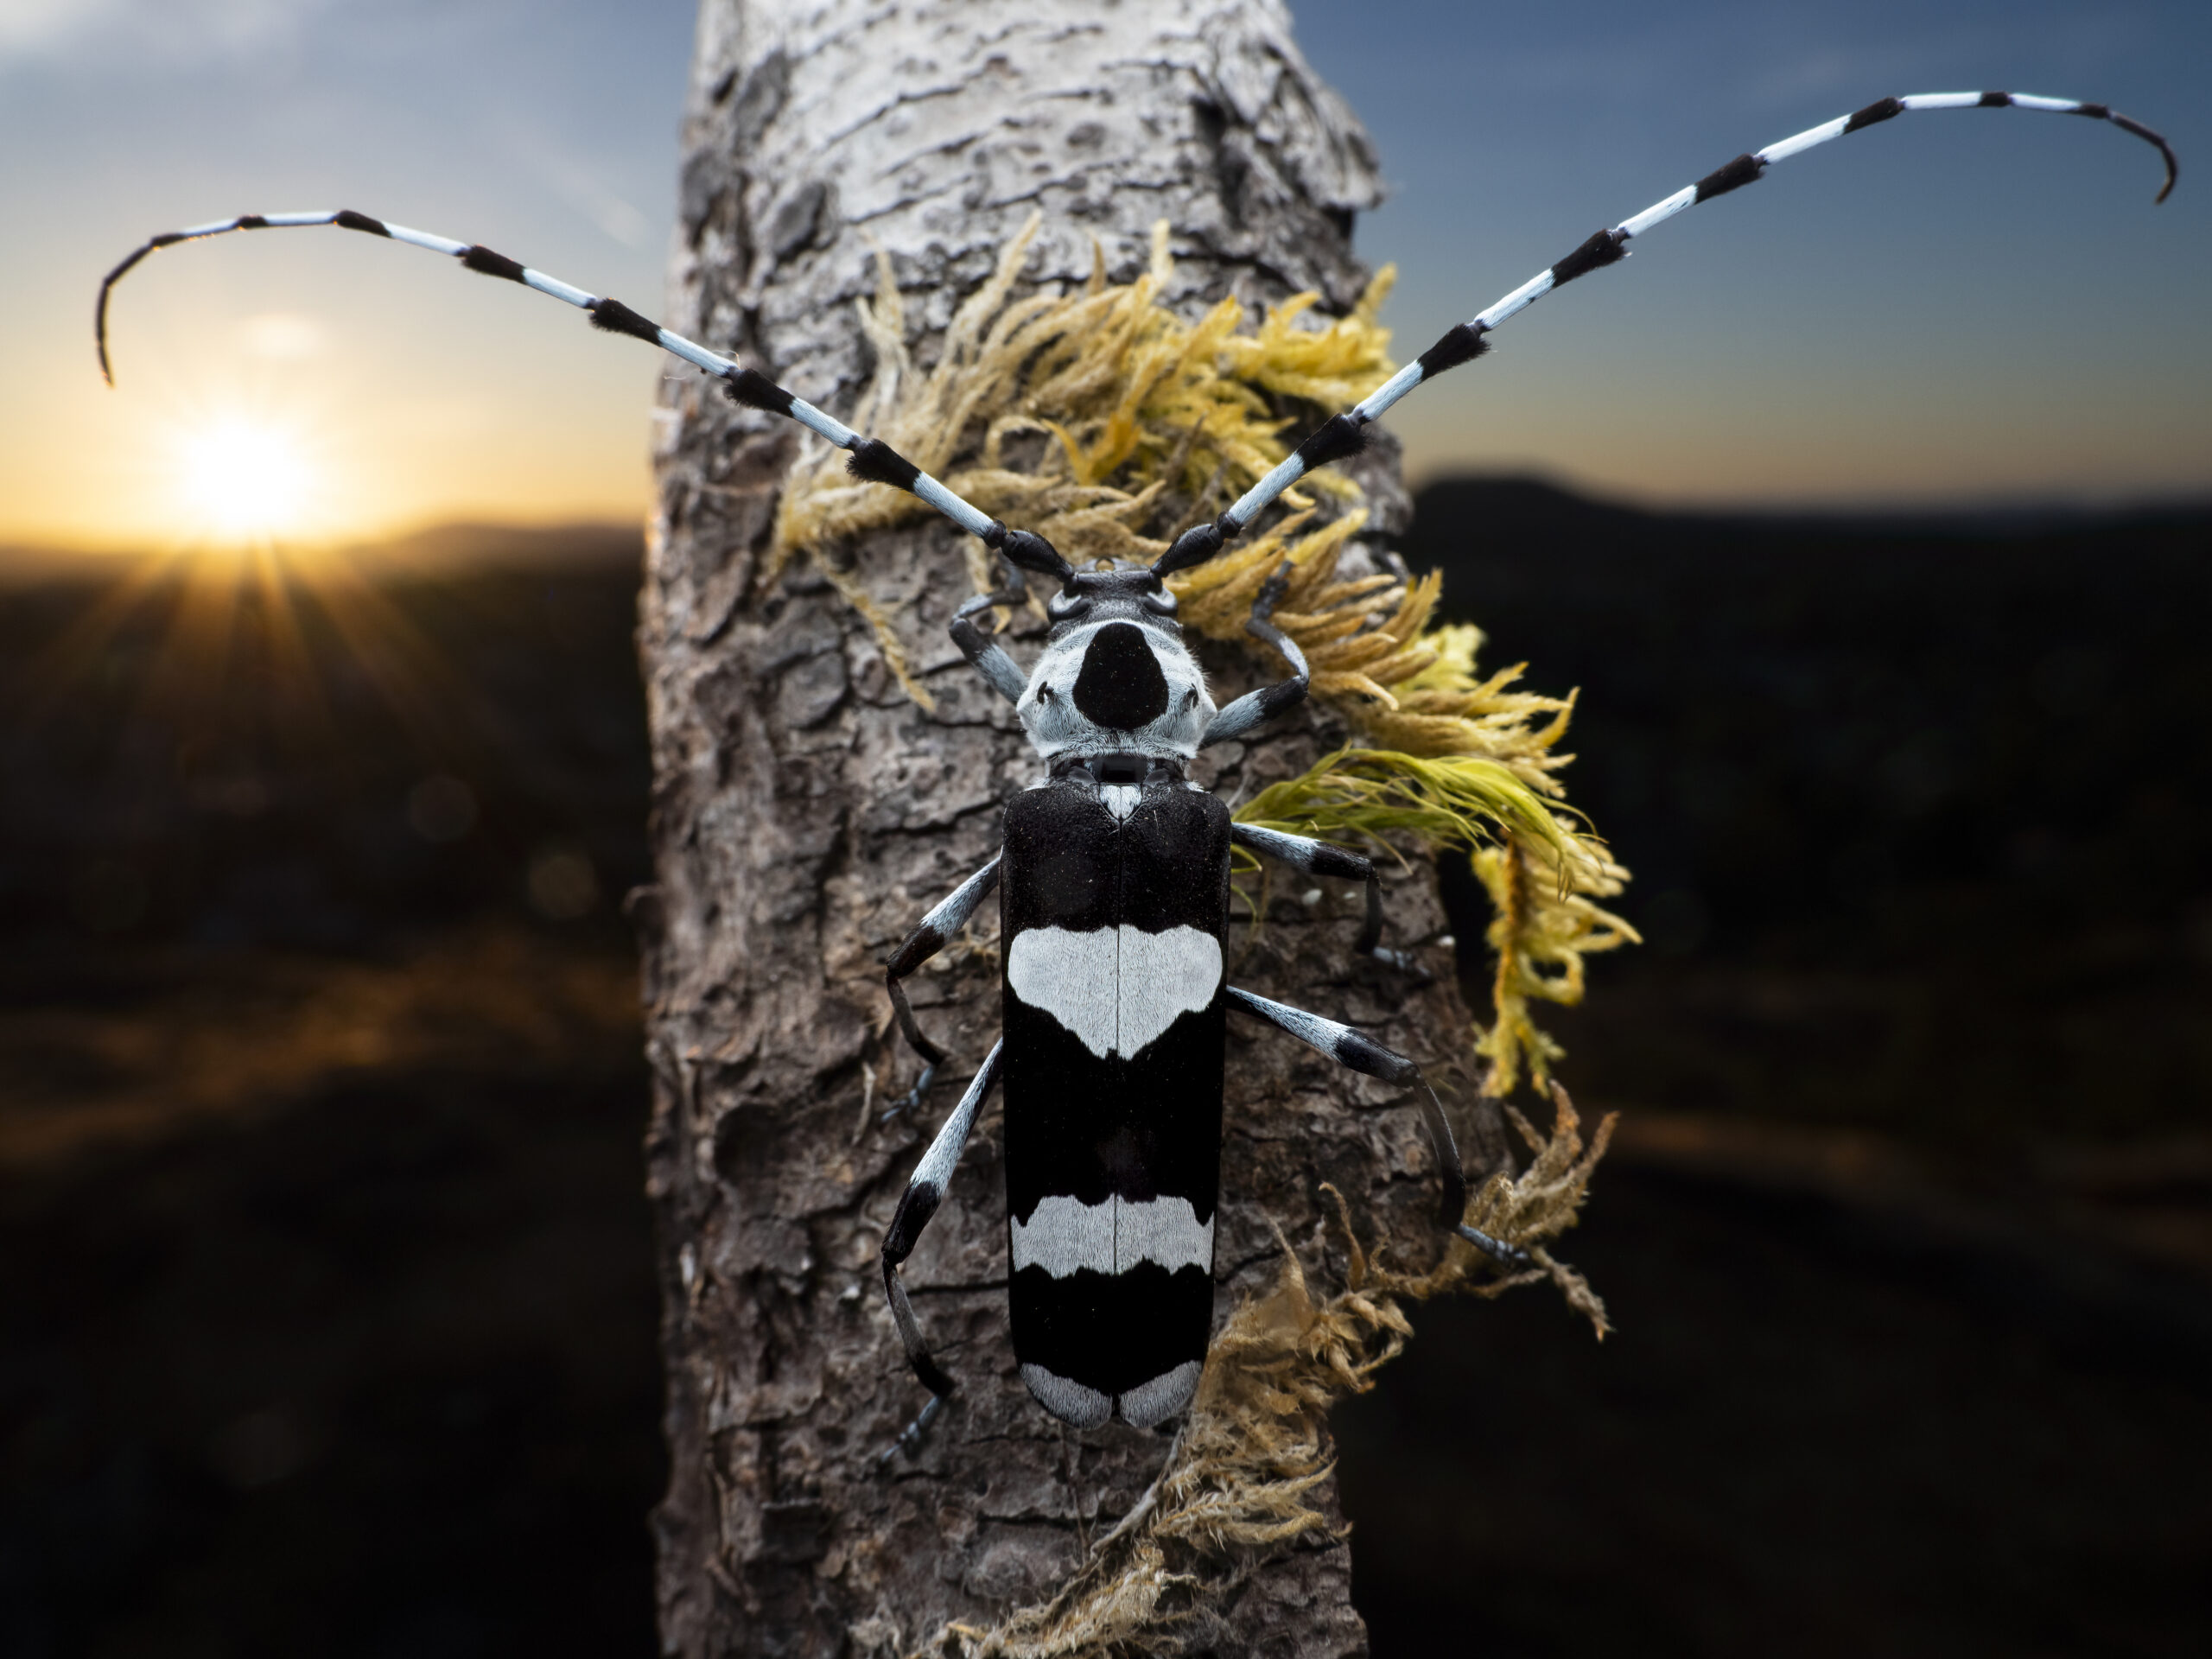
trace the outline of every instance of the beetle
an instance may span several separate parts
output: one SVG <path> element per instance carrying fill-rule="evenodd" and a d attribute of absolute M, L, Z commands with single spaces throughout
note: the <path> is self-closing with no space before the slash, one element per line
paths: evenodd
<path fill-rule="evenodd" d="M 1148 569 L 1077 573 L 1039 538 L 1008 532 L 997 547 L 1013 566 L 1058 577 L 1047 645 L 1026 677 L 974 618 L 1020 593 L 985 594 L 964 604 L 950 627 L 964 655 L 1014 707 L 1047 775 L 1007 804 L 1000 853 L 927 914 L 887 965 L 887 982 L 903 1033 L 929 1065 L 913 1099 L 944 1055 L 918 1028 L 900 983 L 954 936 L 995 888 L 1001 890 L 1003 1033 L 919 1163 L 881 1247 L 884 1284 L 906 1353 L 932 1399 L 902 1440 L 919 1435 L 954 1385 L 929 1352 L 898 1273 L 936 1211 L 988 1090 L 1004 1088 L 1011 1336 L 1021 1377 L 1047 1411 L 1079 1428 L 1118 1420 L 1147 1427 L 1183 1409 L 1195 1392 L 1210 1338 L 1226 1017 L 1231 1011 L 1261 1019 L 1351 1069 L 1414 1090 L 1442 1179 L 1440 1222 L 1507 1267 L 1526 1256 L 1465 1224 L 1466 1182 L 1441 1104 L 1416 1065 L 1354 1028 L 1228 985 L 1224 968 L 1232 846 L 1278 859 L 1308 874 L 1364 881 L 1369 900 L 1357 950 L 1408 966 L 1379 944 L 1383 915 L 1375 867 L 1363 855 L 1314 839 L 1232 822 L 1227 805 L 1185 776 L 1201 749 L 1248 734 L 1306 695 L 1309 670 L 1297 645 L 1270 620 L 1285 582 L 1280 571 L 1262 588 L 1247 629 L 1288 661 L 1291 676 L 1217 708 L 1175 620 L 1176 601 L 1162 579 L 1175 549 Z"/>
<path fill-rule="evenodd" d="M 496 252 L 349 210 L 243 216 L 153 237 L 106 275 L 95 308 L 99 364 L 111 380 L 106 315 L 114 284 L 155 250 L 236 231 L 331 226 L 417 245 L 585 309 L 594 327 L 651 342 L 718 378 L 736 403 L 798 422 L 845 452 L 852 475 L 911 493 L 991 549 L 1007 579 L 961 607 L 949 626 L 962 654 L 1014 708 L 1046 772 L 1007 806 L 1000 853 L 930 912 L 887 964 L 887 983 L 901 1032 L 925 1063 L 908 1103 L 918 1103 L 946 1054 L 919 1029 L 901 984 L 998 891 L 1001 907 L 1002 1033 L 919 1161 L 888 1228 L 880 1256 L 886 1294 L 908 1361 L 931 1397 L 892 1449 L 913 1447 L 954 1389 L 917 1322 L 899 1273 L 938 1208 L 988 1090 L 1005 1089 L 1011 1339 L 1022 1378 L 1046 1410 L 1079 1428 L 1118 1420 L 1150 1427 L 1185 1408 L 1195 1393 L 1210 1338 L 1226 1017 L 1257 1018 L 1353 1070 L 1410 1089 L 1424 1119 L 1440 1178 L 1440 1224 L 1510 1268 L 1526 1257 L 1464 1222 L 1467 1185 L 1440 1102 L 1416 1065 L 1352 1027 L 1229 985 L 1224 963 L 1231 849 L 1239 846 L 1311 874 L 1364 881 L 1368 909 L 1355 949 L 1383 959 L 1380 885 L 1366 857 L 1316 840 L 1233 823 L 1226 805 L 1186 777 L 1202 748 L 1250 734 L 1306 696 L 1310 672 L 1299 648 L 1270 619 L 1285 588 L 1281 571 L 1261 588 L 1247 630 L 1288 663 L 1289 677 L 1217 708 L 1179 628 L 1166 577 L 1212 558 L 1308 471 L 1357 454 L 1370 424 L 1420 384 L 1484 353 L 1489 333 L 1554 289 L 1625 257 L 1630 241 L 1688 208 L 1756 181 L 1775 163 L 1910 111 L 2009 108 L 2103 119 L 2158 149 L 2170 194 L 2178 166 L 2162 137 L 2101 104 L 1990 91 L 1889 97 L 1734 160 L 1586 242 L 1432 346 L 1351 410 L 1332 416 L 1217 518 L 1184 531 L 1151 565 L 1078 572 L 1042 537 L 992 518 L 894 451 L 731 359 L 661 327 L 620 302 L 587 292 Z M 992 607 L 1027 601 L 1028 575 L 1053 581 L 1046 646 L 1026 674 L 979 622 Z"/>

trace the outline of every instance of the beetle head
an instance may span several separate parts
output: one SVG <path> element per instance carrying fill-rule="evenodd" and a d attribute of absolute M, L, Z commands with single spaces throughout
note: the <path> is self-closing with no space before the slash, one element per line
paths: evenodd
<path fill-rule="evenodd" d="M 1052 630 L 1016 709 L 1035 747 L 1048 759 L 1082 754 L 1143 754 L 1191 759 L 1215 710 L 1201 668 L 1181 637 L 1173 596 L 1150 570 L 1138 569 L 1071 573 L 1047 606 Z"/>

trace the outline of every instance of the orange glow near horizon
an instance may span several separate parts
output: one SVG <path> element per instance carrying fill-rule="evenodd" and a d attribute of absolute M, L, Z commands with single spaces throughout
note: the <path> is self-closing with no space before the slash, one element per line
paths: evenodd
<path fill-rule="evenodd" d="M 260 292 L 238 293 L 238 260 L 177 259 L 113 315 L 114 387 L 103 384 L 82 341 L 57 329 L 37 337 L 38 362 L 25 379 L 42 392 L 0 399 L 0 578 L 74 555 L 97 559 L 177 554 L 211 560 L 266 551 L 289 564 L 321 562 L 334 549 L 371 547 L 454 524 L 553 527 L 642 521 L 651 494 L 646 457 L 657 363 L 588 332 L 538 351 L 546 319 L 525 307 L 461 308 L 456 321 L 426 302 L 429 362 L 395 350 L 380 314 L 345 288 L 353 267 L 337 264 L 338 296 L 318 313 L 279 310 Z M 316 288 L 321 270 L 251 270 L 246 272 L 272 291 Z"/>
<path fill-rule="evenodd" d="M 427 763 L 451 772 L 467 770 L 467 738 L 450 715 L 469 695 L 458 669 L 429 632 L 340 550 L 295 557 L 295 550 L 266 543 L 185 548 L 138 556 L 41 649 L 0 673 L 27 728 L 54 718 L 103 673 L 117 640 L 136 638 L 144 666 L 137 712 L 149 726 L 181 734 L 185 757 L 196 741 L 228 729 L 266 731 L 314 753 L 329 753 L 338 738 L 328 694 L 335 683 L 365 685 L 409 732 Z"/>

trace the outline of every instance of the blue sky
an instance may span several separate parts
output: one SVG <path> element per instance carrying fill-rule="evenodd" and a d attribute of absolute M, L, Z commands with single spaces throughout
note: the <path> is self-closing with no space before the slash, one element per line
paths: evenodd
<path fill-rule="evenodd" d="M 1393 315 L 1406 353 L 1580 241 L 1733 156 L 1888 93 L 1992 87 L 2102 100 L 2163 130 L 2183 155 L 2183 184 L 2156 210 L 2157 157 L 2113 129 L 2015 111 L 1914 115 L 1775 168 L 1760 184 L 1662 226 L 1628 264 L 1535 308 L 1467 379 L 1439 382 L 1429 434 L 1406 433 L 1417 468 L 1529 467 L 1641 496 L 1721 502 L 2119 499 L 2212 493 L 2212 332 L 2203 308 L 2212 241 L 2212 8 L 2181 4 L 1877 3 L 1309 8 L 1300 21 L 1304 48 L 1365 117 L 1382 150 L 1395 198 L 1362 226 L 1362 250 L 1398 262 L 1404 279 Z"/>
<path fill-rule="evenodd" d="M 1810 504 L 2174 498 L 2212 496 L 2212 335 L 2202 307 L 2212 232 L 2212 8 L 2171 3 L 1471 6 L 1376 0 L 1300 13 L 1304 48 L 1370 123 L 1394 196 L 1360 226 L 1362 251 L 1402 271 L 1388 320 L 1407 356 L 1582 239 L 1733 156 L 1886 93 L 1991 86 L 2102 99 L 2166 131 L 2184 162 L 2175 198 L 2155 211 L 2156 157 L 2109 127 L 2017 112 L 1914 116 L 1803 158 L 1654 232 L 1632 260 L 1516 320 L 1491 358 L 1423 391 L 1394 416 L 1416 472 L 1535 469 L 1590 488 L 1653 500 Z M 350 523 L 627 516 L 642 505 L 652 361 L 410 251 L 308 232 L 172 254 L 122 292 L 118 393 L 99 387 L 87 327 L 97 276 L 149 232 L 244 211 L 346 205 L 505 249 L 575 281 L 644 302 L 659 294 L 691 25 L 689 1 L 0 0 L 0 206 L 12 231 L 0 265 L 0 540 L 101 540 L 155 533 L 165 445 L 230 399 L 300 423 L 324 449 L 334 516 Z"/>

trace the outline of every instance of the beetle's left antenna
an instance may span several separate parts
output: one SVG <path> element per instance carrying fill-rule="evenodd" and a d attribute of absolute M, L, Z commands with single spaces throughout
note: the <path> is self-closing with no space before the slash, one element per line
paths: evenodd
<path fill-rule="evenodd" d="M 364 232 L 451 257 L 469 270 L 518 283 L 586 311 L 594 327 L 643 340 L 721 379 L 727 393 L 739 404 L 793 420 L 849 454 L 848 470 L 856 478 L 906 490 L 1020 566 L 1066 582 L 1073 569 L 1041 537 L 1009 530 L 881 442 L 861 434 L 753 370 L 660 327 L 617 300 L 588 292 L 482 246 L 393 224 L 350 209 L 321 212 L 245 215 L 155 236 L 118 264 L 102 281 L 96 306 L 96 340 L 102 376 L 114 385 L 106 333 L 110 294 L 118 282 L 152 251 L 238 231 L 332 226 Z"/>

